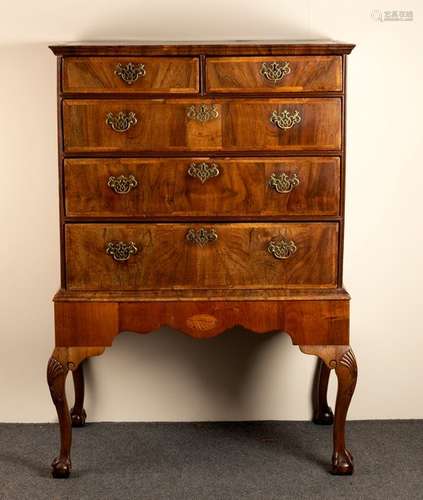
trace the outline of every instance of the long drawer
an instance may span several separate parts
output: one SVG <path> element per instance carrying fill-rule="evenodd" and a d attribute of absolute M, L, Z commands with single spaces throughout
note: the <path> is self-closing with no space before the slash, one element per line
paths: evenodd
<path fill-rule="evenodd" d="M 209 151 L 273 151 L 278 152 L 324 150 L 339 150 L 341 146 L 341 100 L 337 98 L 323 98 L 273 99 L 168 99 L 118 100 L 114 99 L 92 100 L 65 100 L 63 104 L 64 150 L 69 153 L 100 152 L 138 152 L 149 151 L 168 152 Z"/>
<path fill-rule="evenodd" d="M 208 92 L 219 93 L 261 93 L 272 94 L 284 92 L 342 91 L 342 56 L 301 56 L 257 57 L 211 57 L 206 60 L 206 88 Z"/>
<path fill-rule="evenodd" d="M 291 157 L 287 158 L 252 159 L 204 158 L 129 159 L 68 159 L 64 161 L 65 208 L 67 216 L 91 218 L 98 217 L 213 217 L 221 216 L 254 217 L 302 215 L 319 216 L 338 215 L 340 199 L 340 160 L 335 157 Z"/>
<path fill-rule="evenodd" d="M 163 57 L 124 58 L 112 57 L 94 57 L 74 58 L 64 58 L 62 78 L 63 91 L 74 93 L 116 93 L 129 92 L 134 94 L 149 93 L 199 93 L 199 58 Z"/>
<path fill-rule="evenodd" d="M 328 223 L 206 224 L 68 224 L 65 229 L 66 239 L 66 273 L 68 290 L 126 290 L 189 289 L 250 288 L 335 287 L 337 274 L 338 238 L 338 223 Z"/>

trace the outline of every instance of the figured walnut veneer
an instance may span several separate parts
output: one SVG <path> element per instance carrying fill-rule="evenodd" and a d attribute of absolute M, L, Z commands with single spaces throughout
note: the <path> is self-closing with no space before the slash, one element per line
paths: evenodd
<path fill-rule="evenodd" d="M 206 66 L 206 87 L 208 92 L 223 93 L 253 93 L 264 92 L 274 94 L 284 92 L 340 91 L 342 91 L 342 58 L 338 56 L 288 56 L 283 58 L 283 66 L 287 65 L 287 70 L 280 80 L 273 80 L 270 73 L 268 78 L 263 78 L 263 74 L 257 70 L 257 66 L 274 64 L 275 57 L 226 57 L 208 58 Z M 276 77 L 281 76 L 276 73 Z"/>
<path fill-rule="evenodd" d="M 333 222 L 321 223 L 281 223 L 189 224 L 184 223 L 140 224 L 69 224 L 66 228 L 66 267 L 68 290 L 98 290 L 205 289 L 216 289 L 230 287 L 234 289 L 255 288 L 263 289 L 280 287 L 281 282 L 287 287 L 336 287 L 337 273 L 338 224 Z M 104 251 L 109 241 L 134 242 L 138 252 L 120 265 Z M 297 249 L 287 262 L 277 259 L 268 251 L 263 251 L 271 241 L 277 241 L 282 237 L 289 241 L 294 241 Z M 203 246 L 189 243 L 186 237 L 189 230 L 207 228 L 216 232 L 217 240 Z"/>
<path fill-rule="evenodd" d="M 333 474 L 352 474 L 352 456 L 345 446 L 345 419 L 357 378 L 357 365 L 349 343 L 349 296 L 343 288 L 342 271 L 344 220 L 346 57 L 354 46 L 332 41 L 164 43 L 71 44 L 51 47 L 57 57 L 61 250 L 61 289 L 55 296 L 55 348 L 48 364 L 47 379 L 60 423 L 61 449 L 53 464 L 53 477 L 69 477 L 72 427 L 85 424 L 83 360 L 101 354 L 122 330 L 145 334 L 167 325 L 196 339 L 208 339 L 238 325 L 259 334 L 285 331 L 304 353 L 316 355 L 320 360 L 314 395 L 314 422 L 334 425 Z M 334 370 L 338 379 L 338 393 L 334 416 L 326 398 L 330 370 Z M 69 411 L 64 382 L 69 371 L 74 375 L 75 405 Z"/>
<path fill-rule="evenodd" d="M 142 219 L 172 218 L 176 219 L 187 218 L 230 217 L 236 214 L 239 219 L 251 218 L 260 219 L 271 217 L 335 216 L 340 214 L 340 161 L 338 157 L 244 158 L 230 158 L 193 157 L 187 158 L 134 159 L 130 158 L 104 159 L 64 159 L 65 213 L 67 217 L 82 217 L 91 219 L 136 217 Z M 138 184 L 126 194 L 119 196 L 107 186 L 111 176 L 116 178 L 132 176 Z M 295 175 L 299 182 L 288 192 L 279 193 L 271 184 L 272 176 L 280 176 L 284 174 L 290 179 Z M 191 164 L 199 165 L 216 166 L 218 173 L 204 180 L 188 174 Z"/>
<path fill-rule="evenodd" d="M 174 152 L 221 152 L 246 151 L 291 152 L 306 151 L 341 150 L 341 102 L 339 98 L 313 99 L 307 98 L 285 99 L 228 99 L 180 98 L 182 99 L 116 100 L 95 100 L 65 99 L 63 103 L 64 149 L 66 153 L 116 153 L 153 151 Z M 122 111 L 126 113 L 134 112 L 137 122 L 125 133 L 117 133 L 109 126 L 105 126 L 105 118 L 109 112 L 117 114 Z M 287 132 L 281 131 L 277 125 L 271 123 L 270 118 L 274 111 L 281 112 L 288 109 L 291 114 L 298 112 L 302 121 Z M 215 105 L 218 116 L 205 122 L 190 118 L 187 113 L 190 106 L 200 104 Z"/>
<path fill-rule="evenodd" d="M 186 93 L 199 93 L 199 58 L 193 58 L 165 57 L 155 58 L 150 57 L 136 58 L 131 58 L 129 63 L 137 66 L 142 65 L 143 73 L 136 77 L 136 80 L 129 83 L 123 78 L 116 74 L 118 65 L 125 67 L 128 63 L 119 58 L 109 57 L 72 57 L 64 59 L 62 82 L 64 92 L 75 93 L 98 93 L 102 94 L 111 93 L 128 92 L 128 85 L 132 93 L 159 93 L 163 92 Z"/>

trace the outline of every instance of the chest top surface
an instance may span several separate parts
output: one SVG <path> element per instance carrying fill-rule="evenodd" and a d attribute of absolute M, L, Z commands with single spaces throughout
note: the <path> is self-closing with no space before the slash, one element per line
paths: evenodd
<path fill-rule="evenodd" d="M 49 46 L 56 55 L 132 55 L 138 54 L 143 55 L 152 55 L 166 53 L 170 55 L 185 55 L 198 54 L 211 55 L 274 54 L 299 54 L 349 54 L 356 45 L 348 43 L 326 39 L 321 40 L 237 40 L 213 41 L 96 41 L 56 44 Z"/>

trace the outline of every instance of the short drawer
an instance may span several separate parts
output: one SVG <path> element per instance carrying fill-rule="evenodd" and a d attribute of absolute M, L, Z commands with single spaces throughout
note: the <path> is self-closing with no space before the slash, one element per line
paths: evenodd
<path fill-rule="evenodd" d="M 224 57 L 208 58 L 206 64 L 206 87 L 208 92 L 215 93 L 265 93 L 274 94 L 280 92 L 306 92 L 329 91 L 342 91 L 342 58 L 338 56 L 290 56 L 286 57 Z"/>
<path fill-rule="evenodd" d="M 272 99 L 160 99 L 126 100 L 122 99 L 92 100 L 65 100 L 63 106 L 64 142 L 65 152 L 106 152 L 169 151 L 173 152 L 202 151 L 290 151 L 339 150 L 341 146 L 341 100 L 337 98 L 317 98 Z"/>
<path fill-rule="evenodd" d="M 337 215 L 339 211 L 340 187 L 340 160 L 335 157 L 291 157 L 274 159 L 181 158 L 149 159 L 66 159 L 64 163 L 65 202 L 67 216 L 91 218 L 102 217 L 227 217 L 234 216 L 239 218 L 277 216 L 320 216 Z"/>
<path fill-rule="evenodd" d="M 294 287 L 336 287 L 338 240 L 338 223 L 327 223 L 207 224 L 67 224 L 66 229 L 66 276 L 68 290 L 146 290 L 169 289 L 269 288 Z"/>
<path fill-rule="evenodd" d="M 199 93 L 199 58 L 159 57 L 140 57 L 127 58 L 105 57 L 86 57 L 74 58 L 70 57 L 64 59 L 62 78 L 63 91 L 71 93 L 117 93 L 121 92 L 140 93 Z"/>

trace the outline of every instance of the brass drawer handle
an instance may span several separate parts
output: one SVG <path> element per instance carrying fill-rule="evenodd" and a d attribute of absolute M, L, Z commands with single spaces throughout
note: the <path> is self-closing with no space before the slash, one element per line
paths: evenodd
<path fill-rule="evenodd" d="M 268 252 L 272 254 L 275 258 L 280 259 L 286 259 L 292 256 L 297 250 L 297 248 L 294 241 L 290 240 L 289 241 L 282 238 L 276 241 L 274 240 L 270 241 L 267 248 Z"/>
<path fill-rule="evenodd" d="M 295 173 L 290 176 L 283 172 L 281 173 L 272 173 L 269 181 L 269 185 L 277 192 L 282 194 L 289 193 L 296 187 L 300 184 L 300 180 Z"/>
<path fill-rule="evenodd" d="M 130 258 L 131 255 L 135 255 L 138 253 L 138 249 L 134 242 L 130 241 L 131 242 L 122 242 L 124 241 L 114 242 L 112 241 L 107 243 L 105 251 L 108 255 L 112 256 L 114 260 L 119 262 L 126 261 Z"/>
<path fill-rule="evenodd" d="M 292 114 L 286 109 L 279 113 L 275 109 L 272 113 L 270 117 L 270 122 L 276 125 L 281 129 L 286 130 L 291 128 L 295 125 L 301 122 L 301 117 L 298 111 L 296 110 Z"/>
<path fill-rule="evenodd" d="M 106 117 L 106 124 L 110 126 L 115 132 L 125 132 L 130 129 L 130 127 L 136 124 L 137 120 L 135 112 L 130 112 L 126 113 L 121 111 L 115 115 L 111 112 L 108 113 Z"/>
<path fill-rule="evenodd" d="M 214 229 L 207 230 L 206 228 L 201 228 L 197 230 L 191 228 L 186 234 L 187 241 L 200 246 L 204 246 L 210 243 L 215 242 L 218 238 L 218 236 Z"/>
<path fill-rule="evenodd" d="M 113 176 L 109 177 L 107 184 L 115 193 L 120 194 L 127 194 L 133 189 L 138 186 L 138 182 L 132 174 L 128 176 L 122 175 L 117 177 Z"/>
<path fill-rule="evenodd" d="M 208 179 L 216 177 L 221 173 L 216 163 L 207 164 L 209 163 L 203 162 L 198 164 L 193 162 L 190 166 L 187 172 L 191 177 L 199 179 L 203 185 Z"/>
<path fill-rule="evenodd" d="M 117 64 L 114 73 L 122 79 L 126 84 L 131 85 L 141 77 L 145 76 L 146 72 L 144 64 L 135 64 L 130 62 L 125 65 Z"/>
<path fill-rule="evenodd" d="M 275 61 L 271 62 L 263 62 L 261 66 L 260 73 L 263 76 L 267 79 L 275 83 L 283 79 L 287 75 L 291 72 L 291 69 L 288 62 L 284 61 L 279 62 Z"/>
<path fill-rule="evenodd" d="M 209 104 L 202 104 L 198 105 L 192 105 L 187 108 L 186 113 L 187 117 L 191 119 L 199 121 L 203 123 L 210 120 L 218 118 L 219 114 L 215 104 L 207 105 Z"/>

